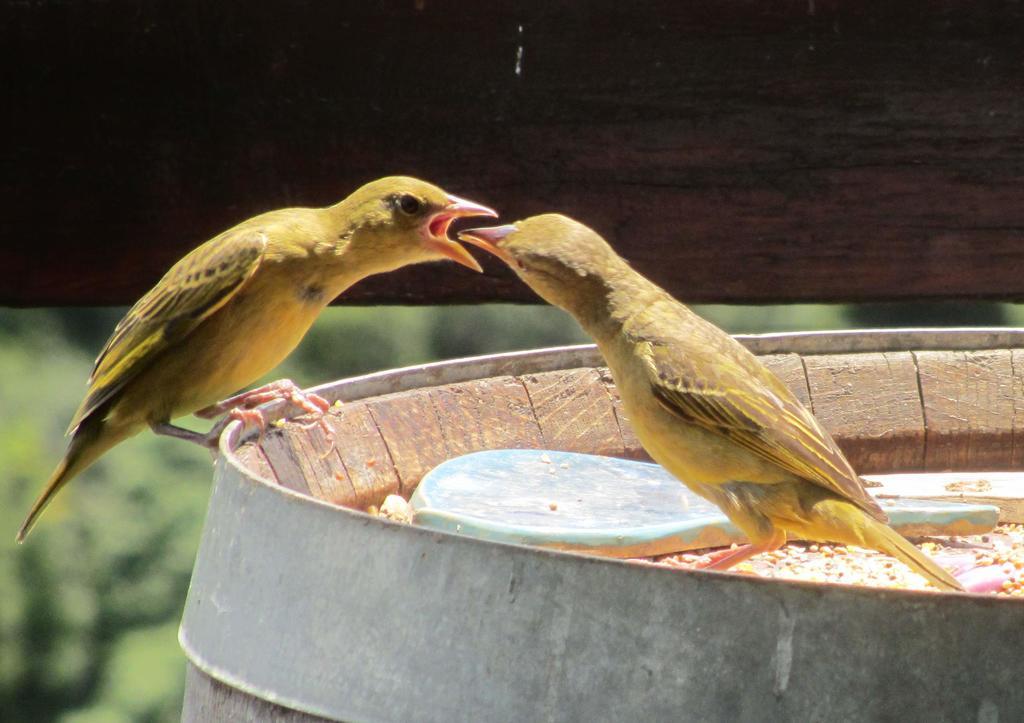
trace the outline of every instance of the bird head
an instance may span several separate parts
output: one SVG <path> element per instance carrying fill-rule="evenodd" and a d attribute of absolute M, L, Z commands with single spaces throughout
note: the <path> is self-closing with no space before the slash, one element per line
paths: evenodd
<path fill-rule="evenodd" d="M 392 270 L 408 264 L 442 260 L 451 260 L 478 272 L 482 270 L 479 264 L 463 246 L 448 236 L 449 227 L 454 220 L 461 217 L 482 216 L 497 217 L 497 213 L 490 208 L 447 193 L 434 185 L 411 177 L 386 177 L 365 185 L 337 206 L 351 220 L 346 253 L 368 257 L 368 262 L 378 273 Z"/>
<path fill-rule="evenodd" d="M 607 275 L 625 264 L 602 237 L 590 228 L 566 216 L 557 214 L 546 214 L 528 218 L 509 225 L 467 229 L 458 234 L 459 239 L 489 252 L 506 262 L 528 285 L 548 302 L 571 311 L 605 289 Z"/>

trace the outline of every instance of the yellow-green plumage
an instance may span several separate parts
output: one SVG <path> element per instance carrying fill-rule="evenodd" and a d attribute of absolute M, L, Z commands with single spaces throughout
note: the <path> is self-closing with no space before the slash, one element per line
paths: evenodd
<path fill-rule="evenodd" d="M 783 383 L 740 344 L 629 267 L 597 233 L 567 217 L 550 213 L 503 227 L 465 231 L 460 237 L 500 255 L 541 297 L 571 313 L 597 342 L 617 385 L 627 417 L 649 455 L 703 497 L 716 504 L 752 542 L 750 551 L 732 557 L 722 568 L 756 552 L 784 544 L 787 533 L 806 539 L 839 542 L 873 548 L 897 557 L 942 589 L 962 589 L 958 581 L 887 526 L 887 519 L 831 437 Z"/>
<path fill-rule="evenodd" d="M 352 284 L 369 275 L 390 271 L 408 264 L 448 258 L 480 270 L 463 248 L 446 237 L 450 218 L 467 215 L 494 215 L 493 211 L 449 195 L 433 185 L 412 178 L 390 177 L 366 185 L 338 204 L 323 209 L 295 208 L 269 212 L 249 219 L 206 242 L 181 259 L 122 319 L 97 359 L 86 396 L 70 423 L 68 450 L 24 521 L 17 538 L 21 542 L 55 492 L 111 447 L 143 429 L 207 407 L 270 371 L 292 351 L 325 306 Z"/>

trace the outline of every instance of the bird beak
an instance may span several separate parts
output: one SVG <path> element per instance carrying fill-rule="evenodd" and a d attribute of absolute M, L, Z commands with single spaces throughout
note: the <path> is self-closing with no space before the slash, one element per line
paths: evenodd
<path fill-rule="evenodd" d="M 432 216 L 428 224 L 428 237 L 424 244 L 429 249 L 435 251 L 452 260 L 477 272 L 481 272 L 482 268 L 473 256 L 461 245 L 456 241 L 448 237 L 448 228 L 456 218 L 476 216 L 484 216 L 497 217 L 497 212 L 490 208 L 449 194 L 447 205 L 440 211 Z"/>
<path fill-rule="evenodd" d="M 463 230 L 458 233 L 458 238 L 465 242 L 483 249 L 496 256 L 514 269 L 519 266 L 518 261 L 505 249 L 500 245 L 508 236 L 518 230 L 516 226 L 510 224 L 493 227 L 486 227 Z"/>

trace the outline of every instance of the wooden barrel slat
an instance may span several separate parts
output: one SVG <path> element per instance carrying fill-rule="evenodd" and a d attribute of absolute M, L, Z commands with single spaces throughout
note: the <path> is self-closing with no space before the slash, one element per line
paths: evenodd
<path fill-rule="evenodd" d="M 876 353 L 805 357 L 804 361 L 812 399 L 812 409 L 819 420 L 834 436 L 844 451 L 861 473 L 906 471 L 924 468 L 924 423 L 914 360 L 909 352 Z"/>
<path fill-rule="evenodd" d="M 649 456 L 643 448 L 630 423 L 623 407 L 620 396 L 612 378 L 610 371 L 607 367 L 598 367 L 597 371 L 604 386 L 612 401 L 612 408 L 616 424 L 619 428 L 624 450 L 623 457 L 629 459 L 649 461 Z"/>
<path fill-rule="evenodd" d="M 1011 368 L 1013 373 L 1012 396 L 1014 400 L 1014 406 L 1013 429 L 1011 445 L 1011 468 L 1024 468 L 1024 349 L 1014 349 L 1010 351 L 1011 357 Z"/>
<path fill-rule="evenodd" d="M 330 454 L 340 462 L 340 468 L 335 468 L 335 474 L 343 474 L 351 484 L 354 497 L 348 504 L 360 508 L 379 503 L 386 495 L 401 492 L 401 483 L 394 466 L 388 446 L 366 403 L 358 402 L 342 406 L 335 414 L 326 415 L 335 435 L 333 448 Z"/>
<path fill-rule="evenodd" d="M 424 474 L 445 459 L 476 451 L 500 448 L 549 448 L 649 460 L 631 428 L 606 367 L 577 368 L 493 377 L 417 389 L 346 404 L 330 415 L 338 447 L 322 459 L 326 443 L 317 427 L 304 428 L 292 422 L 267 434 L 263 447 L 273 476 L 286 486 L 332 502 L 364 509 L 394 492 L 408 497 Z M 1024 350 L 991 350 L 978 352 L 951 351 L 881 352 L 822 355 L 773 354 L 760 357 L 822 421 L 861 474 L 920 471 L 1013 469 L 1022 465 L 1024 444 Z M 268 473 L 259 456 L 252 456 L 254 471 Z"/>
<path fill-rule="evenodd" d="M 625 451 L 621 430 L 616 421 L 612 401 L 598 371 L 594 367 L 523 375 L 518 378 L 526 389 L 538 423 L 545 448 L 566 449 L 587 453 L 621 457 Z"/>
<path fill-rule="evenodd" d="M 446 385 L 431 389 L 430 393 L 449 455 L 456 456 L 480 450 L 507 448 L 537 448 L 542 446 L 541 431 L 523 383 L 513 376 L 502 376 L 466 383 Z"/>
<path fill-rule="evenodd" d="M 245 467 L 264 479 L 273 480 L 282 483 L 272 467 L 266 455 L 264 444 L 244 444 L 236 450 L 236 455 Z M 308 495 L 308 486 L 304 484 L 300 491 Z"/>
<path fill-rule="evenodd" d="M 303 467 L 300 462 L 301 453 L 292 442 L 291 438 L 293 425 L 289 422 L 282 429 L 274 428 L 269 430 L 264 434 L 260 444 L 276 481 L 283 486 L 300 493 L 316 495 L 312 486 L 305 476 Z"/>
<path fill-rule="evenodd" d="M 182 723 L 209 723 L 215 721 L 240 721 L 266 723 L 332 723 L 329 719 L 284 707 L 243 692 L 212 677 L 189 662 L 186 666 L 186 685 L 190 693 L 185 698 L 181 719 Z"/>
<path fill-rule="evenodd" d="M 759 357 L 761 361 L 789 387 L 803 404 L 811 408 L 812 402 L 807 375 L 803 360 L 799 354 L 772 354 Z"/>
<path fill-rule="evenodd" d="M 367 402 L 367 408 L 375 422 L 389 453 L 390 459 L 399 481 L 399 493 L 406 498 L 410 495 L 424 474 L 449 456 L 429 389 L 418 389 L 373 398 Z"/>
<path fill-rule="evenodd" d="M 294 423 L 290 422 L 281 427 L 269 430 L 264 436 L 262 444 L 271 467 L 282 485 L 295 491 L 337 504 L 355 506 L 359 497 L 353 484 L 336 449 L 332 449 L 322 429 L 317 425 L 309 426 L 307 422 Z M 339 430 L 342 440 L 348 432 Z"/>
<path fill-rule="evenodd" d="M 985 469 L 1007 464 L 1011 460 L 1014 423 L 1013 370 L 1010 351 L 973 352 L 915 352 L 925 419 L 925 469 L 930 470 Z"/>

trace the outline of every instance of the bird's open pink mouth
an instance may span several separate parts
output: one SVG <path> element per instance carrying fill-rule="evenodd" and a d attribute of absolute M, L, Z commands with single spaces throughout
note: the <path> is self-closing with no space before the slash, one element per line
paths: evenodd
<path fill-rule="evenodd" d="M 497 217 L 497 212 L 490 208 L 455 196 L 448 196 L 448 203 L 444 208 L 429 219 L 427 226 L 428 238 L 425 243 L 427 247 L 466 267 L 478 272 L 482 271 L 480 265 L 466 249 L 456 241 L 447 237 L 450 226 L 455 219 L 463 217 L 480 216 Z"/>
<path fill-rule="evenodd" d="M 430 235 L 436 238 L 447 238 L 449 227 L 456 217 L 455 215 L 447 212 L 442 212 L 435 215 L 430 221 L 428 226 Z"/>

